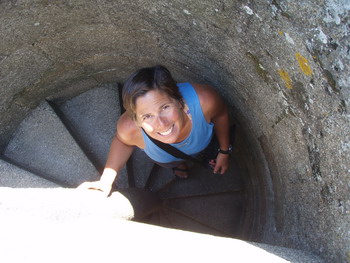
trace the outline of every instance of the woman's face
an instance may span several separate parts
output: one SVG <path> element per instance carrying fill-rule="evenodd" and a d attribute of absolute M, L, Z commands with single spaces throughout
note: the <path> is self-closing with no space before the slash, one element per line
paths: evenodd
<path fill-rule="evenodd" d="M 136 118 L 137 124 L 143 128 L 150 136 L 164 143 L 175 143 L 183 140 L 182 135 L 182 129 L 184 126 L 184 113 L 179 102 L 173 99 L 163 92 L 158 90 L 151 90 L 136 100 Z"/>

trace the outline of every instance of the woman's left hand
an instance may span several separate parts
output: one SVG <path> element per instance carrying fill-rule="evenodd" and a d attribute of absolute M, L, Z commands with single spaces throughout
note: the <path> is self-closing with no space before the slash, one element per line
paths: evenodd
<path fill-rule="evenodd" d="M 218 153 L 216 161 L 214 160 L 211 161 L 210 164 L 213 167 L 214 171 L 213 169 L 214 174 L 220 173 L 218 174 L 223 174 L 228 170 L 229 164 L 229 155 L 227 154 Z"/>

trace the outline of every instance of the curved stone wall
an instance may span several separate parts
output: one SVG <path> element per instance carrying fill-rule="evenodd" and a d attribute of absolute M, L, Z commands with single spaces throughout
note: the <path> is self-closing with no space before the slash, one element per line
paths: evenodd
<path fill-rule="evenodd" d="M 230 107 L 232 117 L 238 124 L 242 155 L 250 166 L 249 170 L 251 195 L 258 199 L 256 209 L 260 215 L 256 230 L 259 241 L 305 249 L 321 255 L 330 261 L 350 261 L 350 186 L 349 179 L 350 167 L 349 88 L 350 84 L 349 73 L 349 16 L 350 4 L 347 0 L 289 1 L 284 0 L 248 1 L 198 1 L 161 0 L 125 1 L 83 0 L 73 1 L 13 1 L 0 2 L 0 141 L 2 151 L 21 120 L 44 99 L 64 101 L 102 83 L 121 82 L 138 67 L 160 64 L 167 66 L 178 81 L 194 81 L 212 84 L 225 98 Z"/>

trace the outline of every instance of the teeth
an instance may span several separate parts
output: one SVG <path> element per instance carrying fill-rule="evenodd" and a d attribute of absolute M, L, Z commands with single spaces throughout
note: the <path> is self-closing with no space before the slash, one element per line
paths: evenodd
<path fill-rule="evenodd" d="M 162 133 L 158 133 L 161 134 L 163 136 L 169 135 L 172 131 L 173 127 L 173 125 L 170 129 Z"/>

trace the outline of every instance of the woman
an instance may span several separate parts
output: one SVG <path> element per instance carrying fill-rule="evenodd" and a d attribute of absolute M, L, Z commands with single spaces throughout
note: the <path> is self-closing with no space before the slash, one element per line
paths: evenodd
<path fill-rule="evenodd" d="M 106 165 L 100 180 L 96 182 L 86 182 L 80 187 L 100 190 L 108 195 L 119 170 L 123 167 L 131 155 L 135 146 L 143 149 L 148 156 L 160 165 L 173 168 L 174 174 L 180 178 L 188 178 L 186 161 L 175 157 L 161 149 L 153 143 L 152 138 L 166 144 L 171 144 L 188 155 L 196 156 L 208 146 L 215 132 L 219 145 L 218 154 L 216 160 L 211 160 L 210 164 L 214 173 L 225 173 L 229 165 L 229 155 L 231 148 L 229 140 L 229 119 L 227 109 L 221 98 L 210 86 L 186 83 L 176 84 L 169 71 L 162 65 L 149 68 L 144 68 L 132 74 L 125 83 L 123 89 L 123 101 L 126 111 L 117 122 L 117 132 L 112 141 Z"/>

